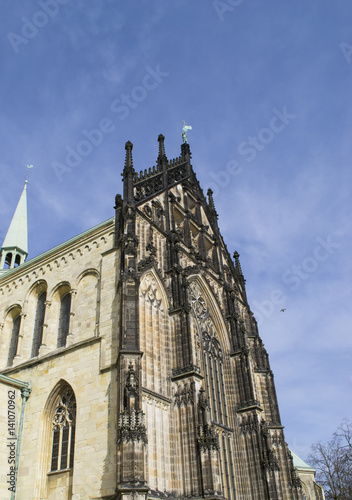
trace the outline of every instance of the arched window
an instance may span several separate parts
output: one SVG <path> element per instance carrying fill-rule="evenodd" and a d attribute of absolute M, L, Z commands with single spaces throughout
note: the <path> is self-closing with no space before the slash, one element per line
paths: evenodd
<path fill-rule="evenodd" d="M 11 252 L 10 252 L 6 254 L 5 260 L 5 264 L 7 268 L 10 268 L 12 263 L 12 260 L 13 256 Z"/>
<path fill-rule="evenodd" d="M 223 354 L 218 339 L 217 339 L 213 323 L 209 317 L 204 322 L 201 328 L 202 337 L 204 370 L 206 377 L 207 394 L 209 399 L 212 420 L 222 425 L 228 426 L 228 418 L 225 395 L 223 367 Z"/>
<path fill-rule="evenodd" d="M 61 470 L 65 470 L 73 468 L 74 456 L 75 431 L 76 413 L 76 401 L 74 393 L 70 387 L 66 387 L 59 397 L 59 399 L 54 412 L 52 423 L 53 426 L 52 431 L 52 444 L 51 467 L 52 472 Z"/>
<path fill-rule="evenodd" d="M 46 290 L 39 295 L 37 302 L 36 314 L 35 319 L 32 348 L 31 357 L 36 357 L 39 353 L 39 349 L 42 342 L 43 329 L 44 323 L 45 310 L 46 294 Z"/>
<path fill-rule="evenodd" d="M 10 342 L 8 358 L 8 366 L 12 366 L 15 355 L 16 355 L 18 343 L 18 338 L 20 327 L 21 319 L 21 315 L 19 315 L 13 320 L 11 338 Z"/>
<path fill-rule="evenodd" d="M 211 421 L 216 427 L 219 432 L 219 456 L 221 479 L 224 496 L 230 500 L 235 499 L 235 484 L 231 438 L 232 431 L 229 428 L 229 422 L 225 388 L 224 357 L 213 320 L 207 304 L 200 291 L 199 287 L 194 283 L 190 283 L 190 296 L 193 313 L 197 326 L 197 342 L 202 351 L 201 362 L 206 397 L 209 404 Z"/>
<path fill-rule="evenodd" d="M 65 347 L 66 343 L 67 336 L 69 332 L 70 313 L 71 303 L 71 294 L 67 293 L 62 299 L 60 305 L 60 310 L 59 323 L 58 332 L 57 347 Z"/>

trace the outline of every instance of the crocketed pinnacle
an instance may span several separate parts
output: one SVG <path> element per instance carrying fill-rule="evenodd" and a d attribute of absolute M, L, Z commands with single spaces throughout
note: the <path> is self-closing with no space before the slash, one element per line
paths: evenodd
<path fill-rule="evenodd" d="M 159 147 L 159 152 L 157 160 L 158 165 L 163 164 L 168 162 L 165 152 L 164 142 L 165 138 L 161 133 L 158 137 Z"/>
<path fill-rule="evenodd" d="M 239 259 L 239 253 L 236 251 L 235 251 L 233 256 L 235 260 L 235 267 L 238 274 L 243 277 L 243 275 Z"/>
<path fill-rule="evenodd" d="M 213 196 L 213 191 L 209 188 L 207 192 L 208 198 L 208 202 L 210 210 L 211 213 L 213 217 L 218 218 L 218 214 L 215 208 L 215 206 Z"/>
<path fill-rule="evenodd" d="M 123 170 L 124 175 L 130 173 L 130 172 L 134 173 L 133 163 L 132 154 L 133 144 L 129 141 L 127 141 L 125 145 L 126 154 L 125 161 L 124 172 Z"/>

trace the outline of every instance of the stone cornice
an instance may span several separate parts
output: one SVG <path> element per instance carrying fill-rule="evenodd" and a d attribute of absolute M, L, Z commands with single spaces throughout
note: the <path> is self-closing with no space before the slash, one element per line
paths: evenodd
<path fill-rule="evenodd" d="M 78 349 L 83 348 L 89 345 L 101 342 L 102 337 L 91 337 L 66 347 L 55 349 L 44 355 L 39 357 L 32 358 L 21 363 L 17 365 L 1 370 L 0 374 L 12 374 L 42 363 L 50 360 L 53 358 L 57 358 L 68 353 Z"/>
<path fill-rule="evenodd" d="M 0 289 L 7 286 L 20 279 L 24 279 L 29 275 L 39 269 L 43 268 L 60 259 L 65 258 L 65 255 L 69 255 L 83 247 L 83 248 L 92 240 L 103 237 L 109 229 L 114 230 L 114 218 L 112 218 L 84 232 L 49 250 L 37 256 L 14 269 L 7 272 L 6 275 L 0 276 Z"/>

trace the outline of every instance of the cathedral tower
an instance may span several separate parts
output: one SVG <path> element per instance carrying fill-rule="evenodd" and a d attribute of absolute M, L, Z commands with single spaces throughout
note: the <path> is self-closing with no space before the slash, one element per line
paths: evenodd
<path fill-rule="evenodd" d="M 9 384 L 19 413 L 20 397 L 17 387 L 32 386 L 26 400 L 16 484 L 16 500 L 145 500 L 149 499 L 304 500 L 323 500 L 322 492 L 314 483 L 314 471 L 301 467 L 311 484 L 304 489 L 285 439 L 269 360 L 248 302 L 238 253 L 230 255 L 220 232 L 217 213 L 211 190 L 204 196 L 191 163 L 191 152 L 185 136 L 179 157 L 169 160 L 166 154 L 163 135 L 159 135 L 156 165 L 138 173 L 133 164 L 133 144 L 126 142 L 123 172 L 123 194 L 116 195 L 114 217 L 27 261 L 26 184 L 1 250 L 1 270 L 7 264 L 8 269 L 0 271 L 0 399 L 7 400 Z M 8 430 L 4 404 L 0 411 L 0 478 L 9 475 L 7 448 Z M 0 498 L 11 499 L 5 480 L 0 485 Z"/>
<path fill-rule="evenodd" d="M 211 190 L 205 198 L 192 167 L 189 143 L 183 142 L 179 158 L 168 161 L 164 146 L 164 137 L 159 135 L 159 152 L 155 168 L 136 173 L 132 163 L 132 143 L 126 143 L 126 160 L 123 174 L 124 198 L 116 196 L 116 245 L 121 247 L 121 311 L 119 367 L 118 483 L 120 497 L 133 493 L 143 495 L 145 487 L 156 495 L 164 491 L 180 497 L 271 499 L 301 499 L 289 451 L 285 442 L 269 360 L 247 300 L 244 279 L 237 251 L 232 260 L 219 230 L 218 219 Z"/>

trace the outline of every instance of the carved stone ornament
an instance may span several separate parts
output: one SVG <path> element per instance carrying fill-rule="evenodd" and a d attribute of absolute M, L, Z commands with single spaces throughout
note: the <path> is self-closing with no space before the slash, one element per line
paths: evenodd
<path fill-rule="evenodd" d="M 297 488 L 302 488 L 302 484 L 296 469 L 292 469 L 291 471 L 291 475 L 292 485 Z"/>
<path fill-rule="evenodd" d="M 291 452 L 288 447 L 287 443 L 286 442 L 286 447 L 288 459 L 290 466 L 291 478 L 292 486 L 296 488 L 302 488 L 302 484 L 296 469 L 294 466 L 293 462 L 293 458 Z"/>
<path fill-rule="evenodd" d="M 178 386 L 177 392 L 176 393 L 174 397 L 174 401 L 175 405 L 179 407 L 183 405 L 186 406 L 195 404 L 194 403 L 194 393 L 193 389 L 191 385 L 187 383 L 186 383 L 182 386 Z"/>
<path fill-rule="evenodd" d="M 186 165 L 182 165 L 178 167 L 173 169 L 168 172 L 168 186 L 170 186 L 176 182 L 178 182 L 183 179 L 187 178 L 187 169 Z"/>
<path fill-rule="evenodd" d="M 199 289 L 196 283 L 190 283 L 189 288 L 191 307 L 194 314 L 197 320 L 198 326 L 201 333 L 204 351 L 208 355 L 223 362 L 223 353 L 216 335 L 216 331 L 205 301 L 201 294 Z"/>
<path fill-rule="evenodd" d="M 280 469 L 276 455 L 274 451 L 270 449 L 264 451 L 264 458 L 262 462 L 263 468 L 265 469 L 274 470 L 278 470 Z"/>
<path fill-rule="evenodd" d="M 161 295 L 159 290 L 159 286 L 155 278 L 152 273 L 148 272 L 143 278 L 140 287 L 140 296 L 144 298 L 145 302 L 149 302 L 153 307 L 158 309 L 163 310 L 162 305 L 162 300 Z"/>
<path fill-rule="evenodd" d="M 269 432 L 267 422 L 266 424 L 265 420 L 262 420 L 261 423 L 261 431 L 262 435 L 264 438 L 268 438 L 269 436 Z"/>
<path fill-rule="evenodd" d="M 198 425 L 198 445 L 201 451 L 216 450 L 220 449 L 218 440 L 218 436 L 216 432 L 215 428 L 213 424 Z"/>
<path fill-rule="evenodd" d="M 124 235 L 124 249 L 125 253 L 129 254 L 136 255 L 137 251 L 138 241 L 138 237 L 134 235 Z"/>
<path fill-rule="evenodd" d="M 157 251 L 157 250 L 155 246 L 153 241 L 150 241 L 146 246 L 146 250 L 149 251 L 150 255 L 154 257 L 156 255 Z"/>
<path fill-rule="evenodd" d="M 134 391 L 132 392 L 137 392 L 138 390 L 138 379 L 135 372 L 132 364 L 130 364 L 129 367 L 129 371 L 126 378 L 126 387 L 129 392 Z"/>
<path fill-rule="evenodd" d="M 76 402 L 75 397 L 73 391 L 69 387 L 61 397 L 53 418 L 53 430 L 70 425 L 75 422 L 76 414 Z"/>
<path fill-rule="evenodd" d="M 121 412 L 119 419 L 118 430 L 118 443 L 133 441 L 141 441 L 147 444 L 147 433 L 145 423 L 145 416 L 142 410 L 132 410 L 131 412 L 125 411 Z"/>
<path fill-rule="evenodd" d="M 255 415 L 249 415 L 243 417 L 239 426 L 241 434 L 253 434 L 258 433 L 258 423 L 257 416 Z"/>
<path fill-rule="evenodd" d="M 236 411 L 240 411 L 249 408 L 257 407 L 260 408 L 260 402 L 257 400 L 254 399 L 250 400 L 242 401 L 236 405 Z"/>
<path fill-rule="evenodd" d="M 200 367 L 196 365 L 192 364 L 191 364 L 181 368 L 176 368 L 172 370 L 172 376 L 174 377 L 182 375 L 186 373 L 194 372 L 198 374 L 200 374 Z"/>
<path fill-rule="evenodd" d="M 136 208 L 130 203 L 128 203 L 125 207 L 123 213 L 123 214 L 126 219 L 132 219 L 135 217 L 136 213 Z"/>
<path fill-rule="evenodd" d="M 152 210 L 149 204 L 145 204 L 143 208 L 144 212 L 147 216 L 147 217 L 151 218 L 152 216 Z"/>
<path fill-rule="evenodd" d="M 222 361 L 223 357 L 222 349 L 221 349 L 219 341 L 217 340 L 215 330 L 212 321 L 208 318 L 202 327 L 202 335 L 204 351 L 210 356 L 215 359 Z"/>
<path fill-rule="evenodd" d="M 204 411 L 202 412 L 206 411 L 209 407 L 209 405 L 206 397 L 204 388 L 202 387 L 199 392 L 198 399 L 198 406 L 199 410 Z"/>
<path fill-rule="evenodd" d="M 191 283 L 189 286 L 189 290 L 190 296 L 191 306 L 196 318 L 202 322 L 209 316 L 209 313 L 204 299 L 201 295 L 200 291 L 196 283 Z"/>
<path fill-rule="evenodd" d="M 163 182 L 162 175 L 159 175 L 140 183 L 136 186 L 135 185 L 135 190 L 134 197 L 136 201 L 140 201 L 156 193 L 161 190 L 162 190 L 163 186 Z"/>
<path fill-rule="evenodd" d="M 147 444 L 147 433 L 145 423 L 145 416 L 142 410 L 139 410 L 139 398 L 138 394 L 139 386 L 139 380 L 132 363 L 130 363 L 125 379 L 124 400 L 124 410 L 120 413 L 118 425 L 118 443 L 133 441 L 142 441 Z"/>

